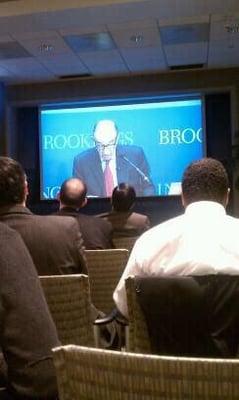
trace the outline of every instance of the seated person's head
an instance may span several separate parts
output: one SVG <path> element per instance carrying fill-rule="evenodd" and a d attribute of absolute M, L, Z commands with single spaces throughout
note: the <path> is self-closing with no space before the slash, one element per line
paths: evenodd
<path fill-rule="evenodd" d="M 77 178 L 71 178 L 66 180 L 65 180 L 62 185 L 59 193 L 58 198 L 59 199 L 61 208 L 64 207 L 70 207 L 78 209 L 78 208 L 82 208 L 87 202 L 86 193 L 87 195 L 87 187 L 85 183 L 81 180 Z"/>
<path fill-rule="evenodd" d="M 228 190 L 229 185 L 228 176 L 226 171 L 224 167 L 220 161 L 210 158 L 204 158 L 200 160 L 193 162 L 187 167 L 184 173 L 182 183 L 182 198 L 184 207 L 185 207 L 194 202 L 201 201 L 212 201 L 217 202 L 221 204 L 225 207 L 228 201 L 229 189 Z"/>
<path fill-rule="evenodd" d="M 131 209 L 135 202 L 136 197 L 136 193 L 133 187 L 125 183 L 121 183 L 116 187 L 114 189 L 112 195 L 112 206 L 115 212 L 116 211 L 128 211 Z"/>
<path fill-rule="evenodd" d="M 24 205 L 28 193 L 26 177 L 25 173 L 21 165 L 16 161 L 8 157 L 0 157 L 0 207 L 5 206 L 17 204 L 21 204 Z"/>

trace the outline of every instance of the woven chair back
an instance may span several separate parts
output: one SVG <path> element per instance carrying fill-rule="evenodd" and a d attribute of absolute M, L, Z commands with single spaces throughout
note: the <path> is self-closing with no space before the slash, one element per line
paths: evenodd
<path fill-rule="evenodd" d="M 123 237 L 115 237 L 113 238 L 113 242 L 115 246 L 116 249 L 125 249 L 129 250 L 130 253 L 135 243 L 138 238 L 139 237 L 125 237 L 121 236 Z"/>
<path fill-rule="evenodd" d="M 89 287 L 89 280 L 87 276 L 74 274 L 76 275 L 67 275 L 41 276 L 40 279 L 50 311 L 56 326 L 59 338 L 62 344 L 74 344 L 86 346 L 94 346 L 93 324 L 91 314 L 91 303 Z"/>
<path fill-rule="evenodd" d="M 141 400 L 149 399 L 166 400 L 204 399 L 211 400 L 238 400 L 239 386 L 239 360 L 223 359 L 213 359 L 181 358 L 110 351 L 74 346 L 67 346 L 54 349 L 53 354 L 57 375 L 60 400 L 74 399 L 95 400 L 130 400 L 134 399 Z"/>
<path fill-rule="evenodd" d="M 127 296 L 128 312 L 129 316 L 128 335 L 128 346 L 127 350 L 132 352 L 150 354 L 151 352 L 151 345 L 147 325 L 145 318 L 138 301 L 136 290 L 136 283 L 134 277 L 128 277 L 125 282 Z"/>
<path fill-rule="evenodd" d="M 123 272 L 127 262 L 129 253 L 127 249 L 111 249 L 107 250 L 86 250 L 86 256 L 88 264 L 89 277 L 90 281 L 91 296 L 93 304 L 100 310 L 107 314 L 115 307 L 113 300 L 113 293 L 118 282 Z"/>

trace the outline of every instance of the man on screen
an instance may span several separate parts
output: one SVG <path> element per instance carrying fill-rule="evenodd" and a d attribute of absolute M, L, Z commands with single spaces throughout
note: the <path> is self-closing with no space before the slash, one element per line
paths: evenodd
<path fill-rule="evenodd" d="M 149 196 L 155 194 L 155 189 L 150 177 L 149 167 L 142 148 L 132 145 L 121 145 L 117 144 L 118 138 L 118 132 L 114 121 L 110 120 L 101 120 L 96 124 L 93 135 L 95 143 L 95 147 L 79 154 L 75 157 L 73 165 L 73 176 L 81 179 L 87 184 L 89 196 L 104 197 L 110 197 L 114 188 L 121 182 L 126 182 L 135 188 L 137 196 Z"/>

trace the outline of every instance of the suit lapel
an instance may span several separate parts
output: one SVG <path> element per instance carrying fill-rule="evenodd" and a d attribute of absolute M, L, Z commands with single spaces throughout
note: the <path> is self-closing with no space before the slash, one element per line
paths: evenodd
<path fill-rule="evenodd" d="M 105 194 L 104 183 L 104 179 L 102 167 L 98 151 L 94 148 L 92 154 L 92 160 L 89 166 L 88 166 L 91 171 L 91 175 L 94 180 L 94 182 L 92 182 L 92 187 L 94 187 L 98 189 L 101 193 L 100 196 L 104 196 Z"/>

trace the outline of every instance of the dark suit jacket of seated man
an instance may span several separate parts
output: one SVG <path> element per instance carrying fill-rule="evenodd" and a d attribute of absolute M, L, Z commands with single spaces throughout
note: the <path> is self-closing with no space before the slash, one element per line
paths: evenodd
<path fill-rule="evenodd" d="M 73 216 L 78 222 L 83 239 L 84 245 L 86 249 L 105 249 L 114 247 L 112 240 L 112 227 L 108 222 L 94 216 L 86 215 L 78 211 L 87 205 L 87 187 L 85 183 L 78 178 L 69 178 L 62 183 L 58 197 L 60 204 L 60 208 L 56 215 L 61 216 Z"/>
<path fill-rule="evenodd" d="M 114 246 L 112 240 L 112 228 L 110 224 L 102 219 L 97 217 L 84 214 L 78 211 L 76 208 L 67 206 L 69 207 L 64 207 L 55 213 L 55 215 L 62 216 L 71 216 L 77 219 L 83 239 L 84 247 L 88 250 L 92 250 L 96 249 L 96 250 L 113 248 Z"/>
<path fill-rule="evenodd" d="M 25 174 L 20 164 L 14 160 L 7 157 L 0 157 L 0 220 L 19 232 L 23 239 L 31 255 L 39 275 L 49 275 L 73 273 L 87 273 L 86 263 L 83 245 L 83 240 L 77 223 L 72 217 L 60 218 L 56 216 L 42 216 L 34 215 L 25 205 L 28 192 L 28 187 Z"/>
<path fill-rule="evenodd" d="M 134 212 L 133 213 L 133 208 L 135 204 L 136 198 L 136 194 L 133 186 L 129 185 L 125 183 L 120 183 L 113 191 L 111 200 L 112 208 L 111 212 L 102 214 L 99 216 L 111 223 L 113 230 L 114 237 L 134 236 L 136 237 L 140 235 L 145 231 L 150 228 L 150 223 L 149 219 L 146 215 Z"/>
<path fill-rule="evenodd" d="M 151 196 L 155 194 L 155 188 L 150 178 L 149 167 L 142 148 L 132 145 L 117 145 L 116 150 L 117 178 L 118 182 L 126 182 L 134 186 L 137 196 Z M 81 153 L 75 157 L 73 165 L 73 176 L 77 177 L 86 182 L 89 196 L 105 197 L 104 180 L 103 172 L 99 155 L 96 148 L 92 148 Z M 138 167 L 145 175 L 148 179 L 144 179 L 136 169 L 127 161 L 122 157 L 125 157 Z"/>
<path fill-rule="evenodd" d="M 0 345 L 4 358 L 2 361 L 6 360 L 7 374 L 5 377 L 5 383 L 12 398 L 31 399 L 52 399 L 57 397 L 57 386 L 51 351 L 52 348 L 60 345 L 57 335 L 55 326 L 47 306 L 37 273 L 27 249 L 18 233 L 5 225 L 0 223 L 0 338 Z"/>
<path fill-rule="evenodd" d="M 3 222 L 20 233 L 31 255 L 39 275 L 71 274 L 72 273 L 83 273 L 88 274 L 87 270 L 82 237 L 77 223 L 73 218 L 69 217 L 62 219 L 55 216 L 41 216 L 32 214 L 28 208 L 20 205 L 16 205 L 11 207 L 0 207 L 0 221 Z"/>

